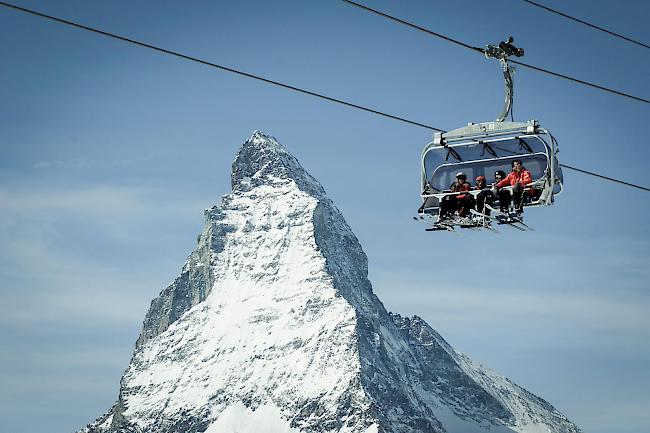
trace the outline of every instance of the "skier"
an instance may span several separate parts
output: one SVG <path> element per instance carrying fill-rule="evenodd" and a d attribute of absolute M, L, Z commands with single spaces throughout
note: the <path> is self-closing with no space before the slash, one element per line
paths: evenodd
<path fill-rule="evenodd" d="M 530 172 L 523 167 L 521 160 L 516 160 L 512 161 L 512 171 L 503 179 L 495 184 L 496 189 L 497 189 L 502 212 L 504 209 L 504 203 L 507 203 L 506 210 L 509 206 L 512 198 L 514 202 L 515 210 L 518 213 L 523 213 L 523 194 L 525 186 L 532 182 L 532 177 Z M 509 191 L 501 188 L 508 185 L 513 186 L 512 197 Z"/>
<path fill-rule="evenodd" d="M 440 219 L 445 218 L 449 213 L 456 212 L 462 217 L 467 216 L 473 206 L 472 194 L 456 194 L 447 196 L 440 202 Z M 451 192 L 462 192 L 471 190 L 471 186 L 467 181 L 467 176 L 462 172 L 456 173 L 456 181 L 450 187 Z"/>
<path fill-rule="evenodd" d="M 476 177 L 476 186 L 472 189 L 480 191 L 476 198 L 476 208 L 477 212 L 490 216 L 490 210 L 484 206 L 486 203 L 491 206 L 493 201 L 493 196 L 491 190 L 487 188 L 486 180 L 485 176 L 480 175 Z"/>
<path fill-rule="evenodd" d="M 495 199 L 499 199 L 500 209 L 501 212 L 506 212 L 510 205 L 510 194 L 506 193 L 509 191 L 499 191 L 497 188 L 497 184 L 501 181 L 506 178 L 505 172 L 501 170 L 496 170 L 494 177 L 494 181 L 491 186 L 492 186 L 491 192 L 493 200 Z"/>

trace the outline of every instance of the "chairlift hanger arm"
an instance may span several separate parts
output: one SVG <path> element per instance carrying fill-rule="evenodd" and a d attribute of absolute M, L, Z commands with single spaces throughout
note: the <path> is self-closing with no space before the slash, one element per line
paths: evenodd
<path fill-rule="evenodd" d="M 512 77 L 513 71 L 508 62 L 508 58 L 511 56 L 522 57 L 524 54 L 524 49 L 516 47 L 513 43 L 514 41 L 511 35 L 506 41 L 501 41 L 498 46 L 492 45 L 487 45 L 483 52 L 487 58 L 494 58 L 499 60 L 502 67 L 505 83 L 505 99 L 503 111 L 496 119 L 497 122 L 502 122 L 507 118 L 509 114 L 512 116 L 513 95 L 513 79 Z"/>
<path fill-rule="evenodd" d="M 500 42 L 498 46 L 492 45 L 487 45 L 483 52 L 487 58 L 496 58 L 502 60 L 508 60 L 508 57 L 512 56 L 521 57 L 524 55 L 524 49 L 516 47 L 513 43 L 515 39 L 511 36 L 505 41 Z"/>

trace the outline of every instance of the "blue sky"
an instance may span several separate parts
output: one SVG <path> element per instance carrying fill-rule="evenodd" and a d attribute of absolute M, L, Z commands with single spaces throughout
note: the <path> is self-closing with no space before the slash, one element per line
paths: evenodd
<path fill-rule="evenodd" d="M 650 318 L 650 230 L 647 223 L 650 194 L 565 170 L 565 190 L 554 206 L 525 213 L 535 232 L 428 234 L 410 218 L 419 204 L 419 154 L 431 131 L 309 97 L 0 7 L 2 97 L 0 101 L 0 339 L 0 417 L 4 430 L 14 432 L 70 432 L 86 424 L 112 405 L 150 300 L 177 275 L 203 224 L 203 211 L 230 190 L 230 165 L 239 146 L 257 129 L 276 137 L 319 179 L 357 234 L 369 258 L 370 276 L 377 294 L 390 311 L 423 317 L 455 347 L 549 401 L 588 433 L 642 433 L 650 423 Z M 162 2 L 36 1 L 16 0 L 16 4 L 445 129 L 496 118 L 502 108 L 503 84 L 499 63 L 337 1 L 229 2 Z M 526 51 L 525 62 L 648 98 L 649 51 L 517 1 L 415 0 L 406 2 L 374 1 L 365 4 L 476 46 L 499 42 L 511 34 Z M 518 67 L 515 77 L 515 119 L 538 119 L 560 140 L 560 162 L 648 186 L 647 105 Z M 648 43 L 650 4 L 645 2 L 543 0 L 545 4 Z"/>

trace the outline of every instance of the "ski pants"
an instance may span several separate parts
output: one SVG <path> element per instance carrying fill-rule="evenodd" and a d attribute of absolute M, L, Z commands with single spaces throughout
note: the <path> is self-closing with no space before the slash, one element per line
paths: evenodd
<path fill-rule="evenodd" d="M 451 213 L 458 212 L 459 216 L 465 216 L 469 214 L 470 210 L 473 206 L 473 199 L 471 195 L 467 194 L 465 198 L 461 199 L 457 198 L 457 196 L 448 196 L 443 199 L 440 204 L 440 216 L 443 217 Z"/>
<path fill-rule="evenodd" d="M 512 195 L 508 189 L 502 189 L 498 190 L 497 194 L 499 199 L 500 207 L 500 211 L 507 211 L 509 208 L 511 203 L 514 201 L 515 210 L 521 210 L 523 207 L 523 198 L 524 186 L 520 183 L 516 183 L 513 187 Z"/>
<path fill-rule="evenodd" d="M 476 210 L 481 213 L 488 215 L 490 215 L 490 210 L 484 207 L 486 203 L 491 206 L 493 204 L 494 198 L 492 191 L 488 189 L 483 189 L 476 197 Z"/>

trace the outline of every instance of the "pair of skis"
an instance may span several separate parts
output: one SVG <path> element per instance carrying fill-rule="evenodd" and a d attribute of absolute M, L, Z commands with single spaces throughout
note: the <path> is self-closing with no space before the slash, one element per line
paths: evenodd
<path fill-rule="evenodd" d="M 491 211 L 494 215 L 487 216 L 487 215 L 479 213 L 473 210 L 472 212 L 494 221 L 499 225 L 507 225 L 516 229 L 523 231 L 535 231 L 532 227 L 523 222 L 523 217 L 519 214 L 512 212 L 506 213 L 496 209 L 489 205 L 485 203 L 485 207 Z"/>
<path fill-rule="evenodd" d="M 441 221 L 437 221 L 430 226 L 424 229 L 427 231 L 442 231 L 455 232 L 453 224 Z M 423 223 L 428 225 L 427 222 L 428 222 L 424 217 L 420 215 L 419 217 L 412 217 L 416 220 Z M 434 217 L 429 217 L 432 218 Z"/>
<path fill-rule="evenodd" d="M 437 221 L 431 224 L 431 221 L 434 217 L 430 215 L 423 214 L 419 214 L 418 217 L 414 216 L 413 219 L 419 222 L 427 225 L 432 224 L 424 230 L 426 231 L 448 231 L 453 233 L 455 232 L 454 228 L 454 224 L 449 221 Z"/>
<path fill-rule="evenodd" d="M 458 227 L 474 230 L 488 229 L 487 230 L 498 233 L 498 230 L 490 226 L 490 221 L 486 219 L 482 222 L 478 222 L 473 218 L 454 216 L 452 216 L 447 218 L 433 222 L 431 226 L 427 227 L 424 231 L 447 231 L 457 233 L 454 228 Z M 433 219 L 434 217 L 429 215 L 427 219 L 422 214 L 417 217 L 413 217 L 413 220 L 427 224 L 429 218 Z"/>
<path fill-rule="evenodd" d="M 473 209 L 470 210 L 474 218 L 456 217 L 447 218 L 434 222 L 431 226 L 426 228 L 425 231 L 444 231 L 455 232 L 455 226 L 475 230 L 485 229 L 496 233 L 500 232 L 491 225 L 492 221 L 498 225 L 507 225 L 521 231 L 533 231 L 533 228 L 523 222 L 523 218 L 516 213 L 510 213 L 502 212 L 486 204 L 486 208 L 489 209 L 494 216 L 481 213 Z M 412 218 L 418 222 L 427 223 L 424 215 L 420 215 Z M 429 215 L 430 219 L 434 217 Z"/>

